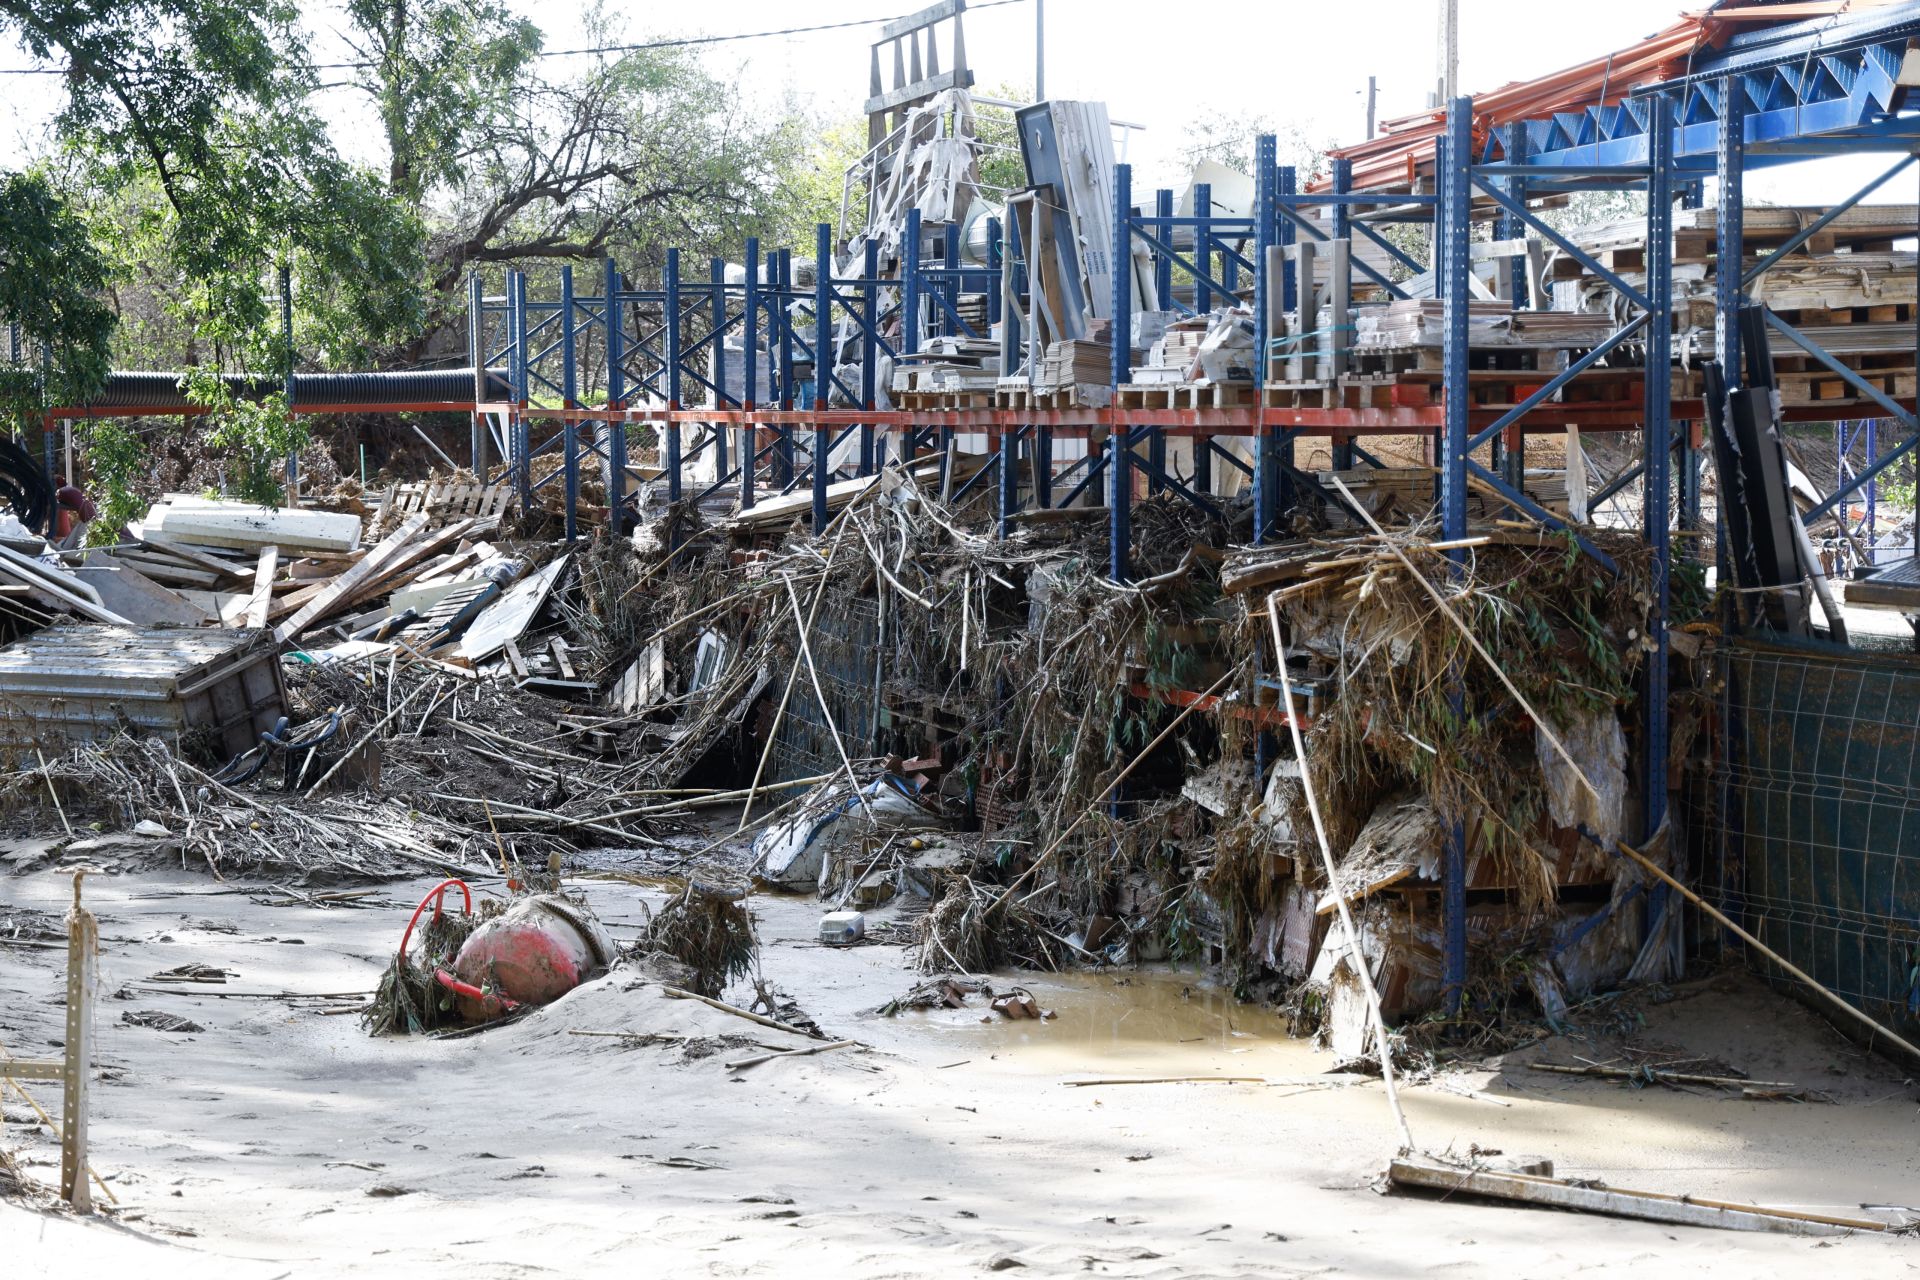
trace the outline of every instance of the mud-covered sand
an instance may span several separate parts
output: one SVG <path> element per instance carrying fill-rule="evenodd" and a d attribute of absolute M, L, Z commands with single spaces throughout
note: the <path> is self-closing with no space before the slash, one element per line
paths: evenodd
<path fill-rule="evenodd" d="M 86 889 L 104 939 L 92 1158 L 121 1203 L 110 1219 L 87 1222 L 0 1202 L 0 1276 L 489 1277 L 596 1274 L 949 1276 L 1003 1269 L 1121 1276 L 1500 1275 L 1879 1276 L 1920 1269 L 1920 1242 L 1894 1237 L 1814 1239 L 1675 1228 L 1545 1211 L 1383 1196 L 1372 1188 L 1396 1141 L 1379 1082 L 1316 1084 L 1333 1064 L 1265 1013 L 1236 1004 L 1194 975 L 1119 972 L 1060 979 L 1010 975 L 1059 1015 L 1046 1022 L 983 1021 L 984 1007 L 882 1018 L 872 1010 L 916 980 L 897 945 L 831 950 L 810 941 L 821 907 L 811 900 L 759 898 L 766 978 L 833 1034 L 870 1046 L 730 1071 L 725 1064 L 798 1039 L 660 992 L 658 985 L 621 970 L 515 1025 L 452 1041 L 367 1038 L 341 1000 L 246 999 L 235 992 L 368 992 L 427 881 L 390 887 L 371 909 L 281 907 L 192 873 L 143 873 L 93 878 Z M 1762 1102 L 1528 1072 L 1527 1058 L 1607 1057 L 1600 1041 L 1547 1042 L 1450 1084 L 1408 1089 L 1405 1102 L 1420 1147 L 1550 1155 L 1561 1173 L 1631 1187 L 1835 1211 L 1920 1201 L 1920 1118 L 1901 1074 L 1746 977 L 1685 985 L 1671 1002 L 1638 1004 L 1634 1036 L 1830 1093 L 1835 1103 Z M 16 1054 L 48 1053 L 60 1034 L 61 952 L 0 946 L 0 1043 Z M 10 1098 L 2 1142 L 43 1182 L 57 1177 L 57 1147 Z M 654 890 L 618 881 L 581 882 L 616 934 L 631 937 Z M 60 912 L 71 890 L 63 874 L 0 880 L 0 907 Z M 150 991 L 149 975 L 192 961 L 237 971 L 227 986 Z M 1070 1079 L 1147 1076 L 1259 1076 L 1270 1082 L 1065 1086 Z M 181 1035 L 121 1023 L 123 1011 L 176 1012 L 205 1028 Z M 575 1030 L 689 1037 L 646 1046 Z"/>

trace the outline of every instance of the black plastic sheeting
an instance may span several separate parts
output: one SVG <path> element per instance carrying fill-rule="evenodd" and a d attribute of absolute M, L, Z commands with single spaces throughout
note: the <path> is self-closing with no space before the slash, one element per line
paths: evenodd
<path fill-rule="evenodd" d="M 54 488 L 42 464 L 13 441 L 0 438 L 0 511 L 9 507 L 29 530 L 48 529 L 54 506 Z"/>
<path fill-rule="evenodd" d="M 294 405 L 308 408 L 330 405 L 399 405 L 439 403 L 467 406 L 476 402 L 474 371 L 470 368 L 438 370 L 367 373 L 304 373 L 294 375 Z M 120 372 L 111 373 L 101 393 L 83 407 L 95 410 L 122 410 L 181 411 L 195 407 L 181 389 L 182 374 L 169 372 Z M 237 397 L 260 399 L 285 389 L 281 378 L 229 375 L 225 381 Z M 489 374 L 489 400 L 503 400 L 509 395 L 505 379 L 498 373 Z"/>

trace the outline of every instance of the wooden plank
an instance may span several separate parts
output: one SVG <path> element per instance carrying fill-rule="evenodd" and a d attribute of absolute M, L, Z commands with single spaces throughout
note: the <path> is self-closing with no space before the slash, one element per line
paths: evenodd
<path fill-rule="evenodd" d="M 1412 865 L 1402 865 L 1388 870 L 1370 881 L 1349 889 L 1345 896 L 1349 903 L 1365 899 L 1412 876 L 1417 868 Z M 1336 895 L 1329 891 L 1320 898 L 1315 910 L 1315 914 L 1323 916 L 1333 913 L 1340 903 Z"/>
<path fill-rule="evenodd" d="M 210 572 L 195 568 L 183 567 L 180 562 L 169 558 L 141 554 L 137 552 L 119 552 L 116 557 L 126 566 L 137 569 L 155 581 L 175 586 L 197 587 L 211 589 L 229 581 L 228 574 Z"/>
<path fill-rule="evenodd" d="M 624 672 L 615 692 L 615 702 L 619 710 L 629 715 L 650 707 L 665 691 L 664 642 L 655 638 Z"/>
<path fill-rule="evenodd" d="M 558 670 L 563 678 L 570 681 L 579 679 L 570 659 L 568 647 L 564 638 L 557 635 L 552 638 L 550 649 Z"/>
<path fill-rule="evenodd" d="M 355 589 L 395 559 L 427 523 L 425 515 L 416 515 L 409 518 L 393 533 L 371 550 L 359 562 L 327 584 L 318 594 L 275 630 L 275 639 L 283 644 L 298 636 L 303 630 L 337 604 L 346 600 Z"/>
<path fill-rule="evenodd" d="M 162 534 L 145 531 L 133 541 L 153 550 L 175 558 L 187 564 L 221 576 L 244 577 L 247 571 L 243 566 L 179 542 Z"/>
<path fill-rule="evenodd" d="M 1468 1195 L 1677 1225 L 1807 1235 L 1836 1235 L 1851 1231 L 1887 1231 L 1887 1224 L 1873 1219 L 1840 1217 L 1626 1189 L 1587 1186 L 1539 1176 L 1451 1166 L 1420 1159 L 1393 1159 L 1388 1172 L 1393 1186 Z"/>
<path fill-rule="evenodd" d="M 402 584 L 402 577 L 463 537 L 473 522 L 462 521 L 446 527 L 407 547 L 388 563 L 380 568 L 375 576 L 362 582 L 353 592 L 348 603 L 357 602 Z M 417 517 L 424 523 L 430 516 L 426 512 Z"/>
<path fill-rule="evenodd" d="M 515 679 L 521 681 L 527 680 L 529 674 L 525 660 L 518 647 L 517 641 L 509 640 L 504 647 L 504 652 L 510 668 Z"/>
<path fill-rule="evenodd" d="M 268 613 L 271 603 L 271 586 L 276 573 L 278 561 L 278 546 L 268 545 L 261 549 L 256 567 L 254 582 L 244 620 L 245 626 L 252 629 L 264 629 L 268 622 Z"/>

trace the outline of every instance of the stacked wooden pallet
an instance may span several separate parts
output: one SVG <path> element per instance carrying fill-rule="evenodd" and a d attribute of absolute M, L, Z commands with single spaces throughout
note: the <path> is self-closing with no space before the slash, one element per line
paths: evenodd
<path fill-rule="evenodd" d="M 1859 205 L 1844 211 L 1807 241 L 1801 252 L 1816 258 L 1845 250 L 1860 253 L 1888 253 L 1896 240 L 1913 238 L 1920 206 L 1910 205 Z M 1608 269 L 1619 272 L 1642 272 L 1645 264 L 1645 222 L 1636 216 L 1574 229 L 1568 238 Z M 1756 206 L 1743 209 L 1743 248 L 1748 259 L 1778 247 L 1826 214 L 1821 207 Z M 1704 264 L 1716 257 L 1716 209 L 1710 207 L 1673 212 L 1673 260 L 1676 265 Z M 1578 279 L 1586 270 L 1575 258 L 1562 254 L 1553 261 L 1552 274 L 1558 280 Z"/>
<path fill-rule="evenodd" d="M 1469 305 L 1469 343 L 1471 347 L 1506 346 L 1557 349 L 1589 348 L 1604 340 L 1613 328 L 1607 315 L 1580 311 L 1515 311 L 1509 301 L 1497 300 L 1473 300 Z M 1443 343 L 1445 322 L 1443 301 L 1433 299 L 1403 299 L 1378 307 L 1359 308 L 1355 313 L 1355 345 L 1360 348 L 1439 348 Z"/>

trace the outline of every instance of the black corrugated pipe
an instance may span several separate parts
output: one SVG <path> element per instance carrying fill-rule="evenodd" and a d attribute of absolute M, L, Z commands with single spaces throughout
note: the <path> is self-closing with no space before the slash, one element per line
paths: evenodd
<path fill-rule="evenodd" d="M 295 407 L 309 411 L 331 405 L 383 405 L 442 404 L 465 406 L 474 404 L 475 376 L 472 368 L 436 370 L 362 373 L 301 373 L 293 376 Z M 67 406 L 73 411 L 149 410 L 154 412 L 183 411 L 196 407 L 181 389 L 182 373 L 119 371 L 110 374 L 101 392 L 85 406 Z M 277 378 L 228 375 L 225 380 L 230 390 L 240 398 L 259 399 L 284 390 L 284 382 Z M 488 384 L 502 401 L 508 397 L 507 381 L 496 372 L 488 375 Z"/>

